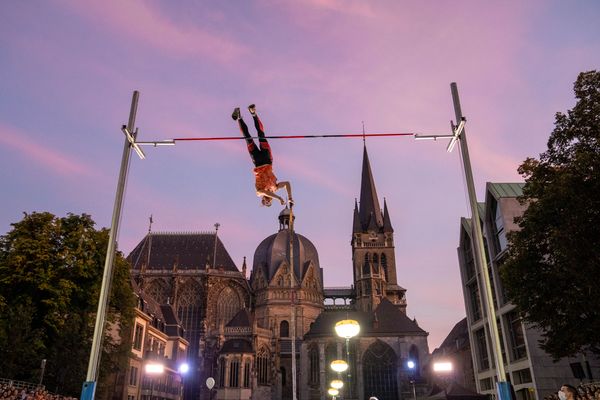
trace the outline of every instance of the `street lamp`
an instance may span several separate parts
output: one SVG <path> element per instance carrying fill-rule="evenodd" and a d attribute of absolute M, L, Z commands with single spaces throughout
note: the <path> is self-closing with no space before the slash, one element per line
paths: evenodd
<path fill-rule="evenodd" d="M 329 388 L 328 390 L 328 394 L 332 396 L 333 396 L 334 400 L 335 398 L 339 393 L 339 390 L 335 388 Z"/>
<path fill-rule="evenodd" d="M 151 377 L 151 383 L 150 400 L 153 400 L 154 381 L 154 376 L 161 375 L 164 373 L 164 365 L 160 363 L 154 362 L 148 362 L 145 366 L 145 373 Z"/>
<path fill-rule="evenodd" d="M 415 379 L 415 373 L 416 363 L 412 360 L 407 361 L 407 366 L 410 371 L 410 382 L 412 386 L 413 394 L 413 400 L 416 400 L 416 396 Z"/>
<path fill-rule="evenodd" d="M 346 361 L 342 360 L 335 360 L 331 362 L 330 366 L 333 371 L 340 373 L 346 371 L 348 368 L 348 364 Z"/>
<path fill-rule="evenodd" d="M 343 381 L 339 379 L 334 379 L 336 380 L 332 380 L 330 384 L 331 388 L 338 389 L 338 390 L 342 388 L 344 385 Z"/>
<path fill-rule="evenodd" d="M 181 389 L 180 391 L 181 399 L 183 399 L 184 391 L 184 376 L 188 373 L 190 368 L 188 362 L 184 362 L 179 365 L 178 370 L 181 380 Z"/>
<path fill-rule="evenodd" d="M 335 330 L 338 336 L 345 338 L 346 342 L 346 349 L 347 363 L 349 364 L 350 360 L 349 349 L 349 339 L 359 334 L 360 330 L 360 324 L 355 320 L 348 319 L 337 322 L 335 326 Z M 351 397 L 352 393 L 351 373 L 348 369 L 348 396 Z"/>

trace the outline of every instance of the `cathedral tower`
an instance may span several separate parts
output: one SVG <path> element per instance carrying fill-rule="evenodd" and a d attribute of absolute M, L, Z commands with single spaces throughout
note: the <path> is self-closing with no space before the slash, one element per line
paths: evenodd
<path fill-rule="evenodd" d="M 404 312 L 406 308 L 405 289 L 397 285 L 393 230 L 389 213 L 385 199 L 383 213 L 380 207 L 366 147 L 364 146 L 360 198 L 360 205 L 355 202 L 351 245 L 353 257 L 353 271 L 357 309 L 364 311 L 374 310 L 384 297 L 397 306 Z"/>

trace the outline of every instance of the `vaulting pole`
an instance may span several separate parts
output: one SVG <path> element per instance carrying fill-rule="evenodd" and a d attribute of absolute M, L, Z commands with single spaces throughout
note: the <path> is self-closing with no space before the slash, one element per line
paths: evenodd
<path fill-rule="evenodd" d="M 123 151 L 119 176 L 112 217 L 101 288 L 96 317 L 95 327 L 92 344 L 86 379 L 82 387 L 81 400 L 93 400 L 94 398 L 98 375 L 105 326 L 106 310 L 108 303 L 113 270 L 113 265 L 122 206 L 129 165 L 132 144 L 131 135 L 126 134 L 125 142 Z M 132 99 L 127 130 L 129 133 L 134 132 L 134 128 L 139 96 L 139 91 L 134 91 Z"/>
<path fill-rule="evenodd" d="M 294 225 L 293 207 L 290 203 L 289 237 L 289 242 L 290 248 L 289 252 L 290 266 L 290 288 L 291 310 L 291 322 L 290 326 L 291 340 L 292 382 L 292 388 L 293 392 L 292 397 L 293 400 L 297 400 L 297 390 L 296 367 L 296 293 L 296 282 L 294 270 L 294 254 L 293 250 L 294 244 L 294 230 L 293 223 Z"/>

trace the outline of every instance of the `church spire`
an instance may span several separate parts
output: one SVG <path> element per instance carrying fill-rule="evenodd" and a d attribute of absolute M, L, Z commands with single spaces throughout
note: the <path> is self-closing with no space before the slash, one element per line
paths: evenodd
<path fill-rule="evenodd" d="M 377 196 L 375 185 L 371 169 L 366 146 L 364 148 L 362 170 L 360 201 L 360 208 L 359 215 L 361 224 L 364 230 L 368 227 L 371 214 L 373 215 L 376 225 L 379 227 L 383 226 L 383 219 Z"/>
<path fill-rule="evenodd" d="M 355 198 L 355 203 L 353 219 L 353 233 L 359 233 L 363 231 L 359 215 L 359 211 L 357 201 Z"/>
<path fill-rule="evenodd" d="M 391 224 L 391 221 L 385 198 L 384 199 L 384 212 L 383 221 L 384 219 L 383 226 L 383 231 L 386 232 L 394 232 L 393 228 Z"/>

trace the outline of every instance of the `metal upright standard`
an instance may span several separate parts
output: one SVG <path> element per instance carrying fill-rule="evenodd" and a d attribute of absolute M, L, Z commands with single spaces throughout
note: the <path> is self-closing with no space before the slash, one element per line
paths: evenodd
<path fill-rule="evenodd" d="M 135 134 L 131 134 L 134 130 L 139 95 L 139 91 L 134 91 L 132 99 L 123 152 L 122 157 L 119 177 L 113 210 L 103 276 L 100 292 L 93 338 L 86 379 L 82 388 L 81 400 L 93 400 L 95 393 L 96 384 L 100 359 L 106 316 L 106 310 L 108 303 L 113 270 L 113 265 L 120 219 L 129 164 L 129 160 L 132 146 L 140 154 L 141 150 L 135 143 Z"/>
<path fill-rule="evenodd" d="M 451 152 L 454 141 L 459 140 L 464 166 L 466 183 L 467 185 L 472 217 L 471 223 L 474 235 L 473 240 L 477 262 L 484 284 L 485 299 L 489 329 L 491 335 L 496 371 L 498 379 L 497 386 L 498 396 L 500 400 L 510 400 L 511 396 L 510 387 L 507 381 L 500 341 L 493 299 L 493 295 L 489 273 L 485 256 L 485 247 L 482 233 L 472 170 L 469 155 L 466 134 L 464 127 L 464 118 L 462 114 L 456 82 L 452 82 L 451 89 L 456 119 L 461 122 L 462 128 L 456 130 L 448 148 Z"/>
<path fill-rule="evenodd" d="M 293 250 L 294 246 L 294 227 L 293 206 L 290 204 L 290 216 L 288 228 L 289 228 L 289 242 L 290 248 L 289 252 L 290 266 L 290 289 L 291 311 L 291 322 L 290 326 L 291 342 L 291 352 L 292 374 L 292 400 L 297 400 L 296 360 L 296 282 L 294 270 L 294 254 Z"/>

